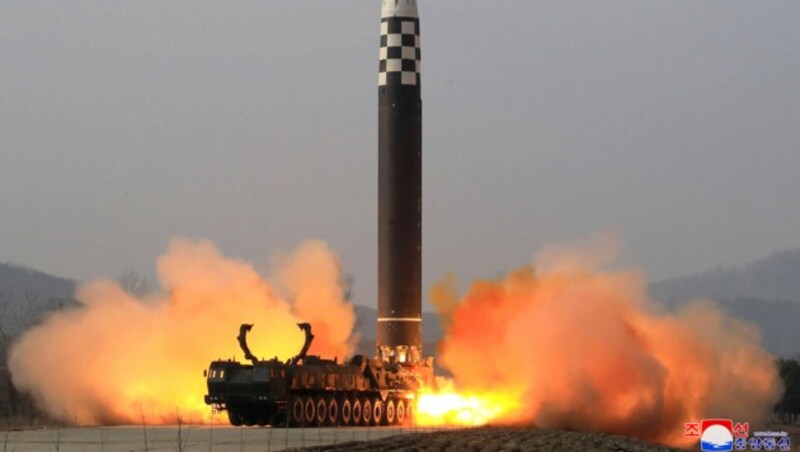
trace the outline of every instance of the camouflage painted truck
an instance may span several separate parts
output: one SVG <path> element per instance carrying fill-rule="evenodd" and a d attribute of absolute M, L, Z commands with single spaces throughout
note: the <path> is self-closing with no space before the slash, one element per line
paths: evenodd
<path fill-rule="evenodd" d="M 310 324 L 297 324 L 305 334 L 305 343 L 299 354 L 284 362 L 277 359 L 260 360 L 252 354 L 245 339 L 253 325 L 241 325 L 238 341 L 250 365 L 231 360 L 218 360 L 211 363 L 206 373 L 208 393 L 204 401 L 217 412 L 226 411 L 231 424 L 235 426 L 269 425 L 294 427 L 303 426 L 352 426 L 403 425 L 411 422 L 418 390 L 434 385 L 432 359 L 417 364 L 371 359 L 363 355 L 356 355 L 344 363 L 307 354 L 314 338 Z"/>

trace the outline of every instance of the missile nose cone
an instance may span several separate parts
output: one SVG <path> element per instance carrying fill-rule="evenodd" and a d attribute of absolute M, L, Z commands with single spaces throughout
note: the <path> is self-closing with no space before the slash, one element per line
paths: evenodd
<path fill-rule="evenodd" d="M 382 7 L 382 18 L 395 17 L 399 17 L 418 18 L 417 0 L 383 0 Z"/>

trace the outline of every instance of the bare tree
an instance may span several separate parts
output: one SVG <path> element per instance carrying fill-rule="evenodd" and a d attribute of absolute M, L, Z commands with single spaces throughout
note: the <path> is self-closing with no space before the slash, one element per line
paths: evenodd
<path fill-rule="evenodd" d="M 5 363 L 7 350 L 10 344 L 11 338 L 10 312 L 11 302 L 10 298 L 5 292 L 0 292 L 0 369 Z"/>
<path fill-rule="evenodd" d="M 11 307 L 11 298 L 7 293 L 0 292 L 0 408 L 0 416 L 10 423 L 12 412 L 15 408 L 12 398 L 12 390 L 11 386 L 10 375 L 5 366 L 8 358 L 8 353 L 12 340 L 11 331 L 12 327 L 9 314 Z M 4 451 L 7 446 L 7 432 L 4 443 Z"/>
<path fill-rule="evenodd" d="M 343 295 L 344 301 L 352 303 L 354 300 L 354 278 L 353 274 L 349 273 L 342 273 L 340 277 L 340 283 L 342 287 L 343 291 Z"/>
<path fill-rule="evenodd" d="M 47 310 L 44 302 L 37 291 L 30 289 L 26 289 L 24 297 L 23 303 L 17 305 L 15 310 L 11 313 L 12 325 L 11 334 L 12 338 L 33 327 L 41 321 Z"/>
<path fill-rule="evenodd" d="M 39 293 L 32 289 L 27 289 L 21 298 L 17 298 L 8 293 L 0 293 L 0 408 L 0 416 L 4 416 L 9 425 L 13 423 L 27 422 L 30 427 L 36 422 L 47 420 L 36 407 L 30 395 L 18 391 L 14 386 L 11 380 L 9 371 L 6 367 L 10 349 L 13 343 L 26 331 L 38 324 L 49 310 L 57 309 L 64 304 L 56 300 L 43 300 Z"/>
<path fill-rule="evenodd" d="M 14 301 L 14 297 L 10 294 L 5 292 L 0 292 L 0 345 L 9 346 L 17 332 L 22 329 L 19 324 L 20 308 Z"/>
<path fill-rule="evenodd" d="M 152 293 L 152 285 L 150 279 L 145 275 L 134 269 L 127 269 L 120 274 L 115 281 L 128 293 L 133 296 L 139 298 L 143 297 Z"/>

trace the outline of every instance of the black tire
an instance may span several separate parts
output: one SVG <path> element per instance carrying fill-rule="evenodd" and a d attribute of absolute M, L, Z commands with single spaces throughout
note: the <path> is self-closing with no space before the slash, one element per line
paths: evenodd
<path fill-rule="evenodd" d="M 404 425 L 406 420 L 406 407 L 404 399 L 399 399 L 396 404 L 396 423 L 399 425 Z"/>
<path fill-rule="evenodd" d="M 349 398 L 343 398 L 341 406 L 340 414 L 340 418 L 341 422 L 340 425 L 345 426 L 351 425 L 352 415 L 352 406 L 351 402 Z"/>
<path fill-rule="evenodd" d="M 372 425 L 382 425 L 384 421 L 384 405 L 380 398 L 375 397 L 372 401 Z"/>
<path fill-rule="evenodd" d="M 328 414 L 327 406 L 328 408 L 327 400 L 322 396 L 317 396 L 315 399 L 315 408 L 316 414 L 315 421 L 317 426 L 322 426 L 326 425 L 328 417 L 327 412 Z"/>
<path fill-rule="evenodd" d="M 316 419 L 316 406 L 315 401 L 312 397 L 308 396 L 304 398 L 304 413 L 303 426 L 309 427 L 315 425 Z"/>
<path fill-rule="evenodd" d="M 338 400 L 334 397 L 329 397 L 327 401 L 328 407 L 327 406 L 328 417 L 327 421 L 328 425 L 335 426 L 340 425 L 340 416 L 339 405 Z"/>
<path fill-rule="evenodd" d="M 370 399 L 364 398 L 361 403 L 362 407 L 362 424 L 366 426 L 371 425 L 372 421 L 372 404 Z"/>
<path fill-rule="evenodd" d="M 362 423 L 363 412 L 363 408 L 361 400 L 355 397 L 352 402 L 352 408 L 351 425 L 356 426 Z"/>
<path fill-rule="evenodd" d="M 243 425 L 244 424 L 244 420 L 242 415 L 236 411 L 232 411 L 231 409 L 228 409 L 228 413 L 227 411 L 229 421 L 232 426 L 239 427 Z"/>
<path fill-rule="evenodd" d="M 289 416 L 289 423 L 292 427 L 296 427 L 300 426 L 304 424 L 304 401 L 302 397 L 297 396 L 293 396 L 290 400 L 289 407 L 289 413 L 286 414 Z"/>
<path fill-rule="evenodd" d="M 384 425 L 393 425 L 396 421 L 396 407 L 394 399 L 389 399 L 386 404 L 385 408 Z"/>

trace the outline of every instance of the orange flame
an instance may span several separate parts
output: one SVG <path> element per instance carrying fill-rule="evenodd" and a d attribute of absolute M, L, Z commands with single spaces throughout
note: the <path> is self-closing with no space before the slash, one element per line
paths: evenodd
<path fill-rule="evenodd" d="M 422 396 L 415 419 L 421 424 L 477 425 L 489 423 L 532 424 L 542 428 L 581 430 L 619 434 L 684 447 L 693 441 L 683 437 L 682 423 L 711 416 L 755 421 L 767 414 L 781 394 L 774 358 L 760 347 L 758 332 L 751 326 L 728 318 L 711 302 L 699 302 L 675 313 L 664 313 L 647 298 L 645 280 L 638 271 L 600 271 L 585 254 L 551 252 L 536 273 L 530 265 L 493 281 L 476 281 L 462 298 L 456 296 L 453 277 L 433 288 L 431 296 L 443 319 L 447 333 L 440 345 L 440 363 L 454 375 L 453 385 L 437 394 Z"/>
<path fill-rule="evenodd" d="M 451 380 L 440 378 L 437 391 L 425 391 L 418 395 L 414 421 L 416 425 L 423 426 L 482 426 L 498 419 L 505 414 L 517 410 L 517 399 L 512 391 L 478 394 L 462 393 L 456 390 Z"/>
<path fill-rule="evenodd" d="M 440 362 L 453 374 L 453 380 L 439 380 L 439 390 L 420 393 L 414 418 L 418 425 L 532 424 L 542 428 L 585 430 L 625 435 L 677 446 L 689 445 L 680 428 L 686 422 L 714 416 L 755 421 L 779 399 L 780 387 L 774 359 L 760 347 L 758 332 L 751 326 L 728 318 L 710 302 L 699 302 L 672 314 L 663 312 L 647 297 L 645 280 L 638 271 L 599 269 L 586 254 L 556 253 L 547 254 L 535 272 L 530 265 L 496 280 L 475 282 L 463 297 L 458 297 L 452 277 L 433 288 L 431 296 L 444 322 L 446 335 L 440 345 Z M 239 351 L 234 337 L 240 323 L 256 323 L 250 346 L 262 358 L 287 358 L 298 352 L 304 338 L 294 324 L 301 320 L 313 323 L 317 338 L 310 353 L 343 358 L 352 352 L 353 307 L 343 301 L 338 262 L 323 242 L 309 242 L 279 261 L 275 277 L 267 282 L 247 263 L 222 257 L 212 243 L 175 239 L 158 263 L 159 277 L 167 295 L 137 300 L 111 281 L 98 281 L 83 286 L 76 295 L 82 306 L 55 314 L 15 343 L 9 361 L 15 386 L 32 393 L 38 403 L 55 417 L 80 424 L 162 422 L 209 420 L 209 410 L 201 401 L 206 387 L 201 371 L 212 359 L 234 357 Z"/>
<path fill-rule="evenodd" d="M 112 281 L 97 281 L 82 286 L 75 295 L 81 304 L 78 308 L 56 313 L 39 326 L 29 331 L 14 345 L 9 361 L 15 386 L 32 393 L 39 405 L 54 417 L 83 425 L 103 423 L 172 423 L 179 417 L 185 422 L 210 420 L 210 409 L 202 402 L 206 389 L 202 372 L 214 358 L 230 358 L 240 354 L 235 337 L 241 323 L 255 323 L 250 345 L 255 354 L 265 358 L 287 359 L 297 353 L 303 344 L 303 335 L 294 324 L 303 321 L 314 323 L 316 337 L 311 353 L 327 356 L 347 357 L 353 349 L 352 328 L 355 320 L 352 305 L 343 301 L 343 291 L 339 284 L 339 263 L 323 242 L 311 241 L 280 260 L 274 282 L 267 282 L 247 263 L 223 257 L 212 243 L 175 239 L 158 262 L 159 277 L 167 295 L 136 299 Z"/>

